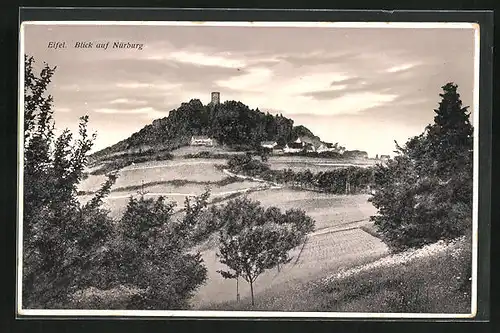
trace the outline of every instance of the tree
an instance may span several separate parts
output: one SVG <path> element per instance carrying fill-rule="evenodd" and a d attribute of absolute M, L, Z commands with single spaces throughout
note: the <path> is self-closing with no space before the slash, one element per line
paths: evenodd
<path fill-rule="evenodd" d="M 81 205 L 77 198 L 76 187 L 82 178 L 88 154 L 96 134 L 89 136 L 87 130 L 88 116 L 80 117 L 79 136 L 75 141 L 69 130 L 65 129 L 59 137 L 55 137 L 52 105 L 53 97 L 45 94 L 56 69 L 44 64 L 39 75 L 35 75 L 35 62 L 33 57 L 25 56 L 24 116 L 23 225 L 23 306 L 27 308 L 52 308 L 67 305 L 68 296 L 73 290 L 91 285 L 99 281 L 99 272 L 87 263 L 107 240 L 112 230 L 112 223 L 105 210 L 100 207 L 100 203 L 116 179 L 116 175 L 111 175 L 94 197 L 86 205 Z"/>
<path fill-rule="evenodd" d="M 378 215 L 371 217 L 387 243 L 397 249 L 404 249 L 408 247 L 417 247 L 443 239 L 449 239 L 471 232 L 472 214 L 472 137 L 473 129 L 470 123 L 468 109 L 463 107 L 455 84 L 449 83 L 442 87 L 440 107 L 435 111 L 434 123 L 427 126 L 423 133 L 408 140 L 402 148 L 396 143 L 396 157 L 385 165 L 377 165 L 374 170 L 374 187 L 375 193 L 370 199 L 378 211 Z"/>
<path fill-rule="evenodd" d="M 112 271 L 117 275 L 117 281 L 123 285 L 132 285 L 138 287 L 142 292 L 134 297 L 128 304 L 128 309 L 182 309 L 188 307 L 188 300 L 200 285 L 206 281 L 206 269 L 199 253 L 194 254 L 186 253 L 189 242 L 183 237 L 188 233 L 180 233 L 179 230 L 188 225 L 185 220 L 177 221 L 172 219 L 175 204 L 167 201 L 162 197 L 146 199 L 142 196 L 138 198 L 131 197 L 124 213 L 119 223 L 119 240 L 108 258 L 108 262 L 114 262 Z"/>
<path fill-rule="evenodd" d="M 229 267 L 234 273 L 223 271 L 219 271 L 224 278 L 236 278 L 240 276 L 250 284 L 251 291 L 252 307 L 254 304 L 254 284 L 257 278 L 266 270 L 274 267 L 280 263 L 285 263 L 289 261 L 288 252 L 282 244 L 286 244 L 289 238 L 295 237 L 287 226 L 270 225 L 266 225 L 246 227 L 237 235 L 231 235 L 227 233 L 221 232 L 220 241 L 219 254 L 220 262 Z"/>
<path fill-rule="evenodd" d="M 305 242 L 307 233 L 314 231 L 314 220 L 308 216 L 301 210 L 291 209 L 283 213 L 276 207 L 264 209 L 259 202 L 244 198 L 231 200 L 228 204 L 218 209 L 216 216 L 223 223 L 217 223 L 220 227 L 220 246 L 217 255 L 222 263 L 226 265 L 232 271 L 219 271 L 223 278 L 236 279 L 240 276 L 250 284 L 252 301 L 254 306 L 254 281 L 266 270 L 287 263 L 291 260 L 287 252 Z"/>

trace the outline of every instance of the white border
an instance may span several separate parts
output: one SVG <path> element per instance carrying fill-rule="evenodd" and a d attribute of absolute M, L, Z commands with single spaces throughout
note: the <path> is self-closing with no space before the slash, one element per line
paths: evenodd
<path fill-rule="evenodd" d="M 118 26 L 198 26 L 225 27 L 288 27 L 311 28 L 398 28 L 421 29 L 425 28 L 430 29 L 442 29 L 446 28 L 453 29 L 474 29 L 477 24 L 464 22 L 392 22 L 307 22 L 275 22 L 257 21 L 253 22 L 231 21 L 137 21 L 25 21 L 21 25 L 71 25 L 75 26 L 86 25 L 109 26 L 109 25 Z"/>
<path fill-rule="evenodd" d="M 477 282 L 478 202 L 479 126 L 479 25 L 475 23 L 436 22 L 432 23 L 414 22 L 239 22 L 234 22 L 142 21 L 30 21 L 21 23 L 20 33 L 19 84 L 18 137 L 18 175 L 17 256 L 16 303 L 17 315 L 28 316 L 38 316 L 99 317 L 103 316 L 120 317 L 191 317 L 264 318 L 383 318 L 448 319 L 473 318 L 477 312 Z M 291 27 L 324 28 L 370 28 L 449 29 L 475 29 L 474 47 L 474 72 L 473 111 L 474 140 L 473 151 L 473 214 L 472 275 L 471 314 L 416 313 L 316 312 L 227 311 L 129 310 L 38 310 L 22 309 L 22 259 L 23 227 L 22 223 L 23 209 L 23 203 L 24 120 L 24 25 L 81 25 L 106 26 L 110 25 L 131 26 L 204 26 L 233 27 Z"/>

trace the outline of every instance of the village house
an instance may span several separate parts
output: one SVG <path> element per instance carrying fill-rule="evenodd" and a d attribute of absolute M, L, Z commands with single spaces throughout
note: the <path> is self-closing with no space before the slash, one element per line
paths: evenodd
<path fill-rule="evenodd" d="M 302 139 L 303 138 L 298 137 L 300 138 L 297 138 L 294 142 L 294 143 L 299 144 L 303 147 L 304 147 L 305 143 Z"/>
<path fill-rule="evenodd" d="M 284 152 L 284 147 L 280 145 L 277 145 L 273 148 L 272 153 L 273 154 L 283 154 Z"/>
<path fill-rule="evenodd" d="M 317 147 L 316 151 L 319 153 L 329 152 L 333 152 L 341 154 L 343 153 L 342 147 L 339 147 L 338 144 L 326 143 L 322 143 Z"/>
<path fill-rule="evenodd" d="M 298 153 L 302 151 L 303 151 L 304 147 L 303 143 L 295 141 L 295 142 L 288 143 L 283 149 L 284 153 Z M 298 140 L 300 140 L 299 138 Z"/>
<path fill-rule="evenodd" d="M 314 144 L 310 143 L 306 143 L 304 146 L 306 152 L 316 152 L 316 146 L 315 148 Z"/>
<path fill-rule="evenodd" d="M 323 143 L 319 145 L 316 150 L 319 153 L 328 152 L 329 150 L 328 146 L 325 144 Z"/>
<path fill-rule="evenodd" d="M 191 146 L 213 146 L 215 145 L 215 141 L 211 138 L 207 136 L 192 136 L 190 143 Z"/>
<path fill-rule="evenodd" d="M 262 148 L 273 149 L 277 146 L 277 142 L 275 141 L 262 141 L 260 144 Z"/>

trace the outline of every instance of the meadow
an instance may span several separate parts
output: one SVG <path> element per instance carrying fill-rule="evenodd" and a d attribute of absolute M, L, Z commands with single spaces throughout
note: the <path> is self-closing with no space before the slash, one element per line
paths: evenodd
<path fill-rule="evenodd" d="M 268 271 L 258 278 L 255 287 L 257 301 L 263 292 L 282 290 L 289 293 L 303 283 L 326 276 L 337 270 L 372 261 L 387 254 L 388 250 L 384 242 L 359 228 L 369 226 L 368 217 L 375 213 L 375 209 L 368 201 L 368 195 L 338 195 L 286 188 L 271 188 L 264 183 L 229 176 L 216 166 L 226 163 L 224 160 L 177 158 L 168 161 L 154 161 L 127 166 L 119 171 L 119 176 L 109 196 L 105 199 L 104 206 L 109 209 L 112 216 L 119 219 L 131 195 L 138 195 L 138 190 L 143 190 L 148 197 L 164 196 L 177 204 L 178 209 L 182 208 L 186 196 L 200 195 L 207 187 L 212 191 L 211 199 L 217 202 L 238 195 L 247 195 L 250 199 L 259 201 L 264 207 L 274 206 L 283 210 L 298 208 L 303 210 L 316 221 L 315 232 L 309 235 L 305 245 L 292 251 L 293 260 L 288 264 L 280 268 L 279 272 L 275 269 Z M 217 238 L 213 237 L 201 249 L 204 262 L 208 270 L 208 280 L 192 300 L 192 305 L 198 309 L 217 308 L 222 304 L 235 299 L 236 280 L 224 280 L 216 270 L 225 269 L 216 256 Z M 96 191 L 104 180 L 105 176 L 91 175 L 80 186 L 79 191 Z M 240 296 L 244 299 L 249 293 L 249 287 L 245 281 L 239 281 Z M 88 200 L 90 196 L 79 196 L 82 201 Z M 305 158 L 299 157 L 302 164 Z"/>
<path fill-rule="evenodd" d="M 282 156 L 270 156 L 266 162 L 272 170 L 291 169 L 294 171 L 304 171 L 308 169 L 313 173 L 351 166 L 366 166 L 366 167 L 374 165 L 377 161 L 376 160 L 368 159 L 346 160 L 322 158 L 315 158 L 300 156 L 288 156 L 284 155 Z"/>
<path fill-rule="evenodd" d="M 226 177 L 221 171 L 216 168 L 216 164 L 223 164 L 224 162 L 206 159 L 185 159 L 181 160 L 159 161 L 152 161 L 128 166 L 120 170 L 118 174 L 119 175 L 113 188 L 118 188 L 136 185 L 140 185 L 143 183 L 178 180 L 186 180 L 192 182 L 215 182 L 220 181 Z M 106 175 L 89 175 L 86 179 L 81 182 L 78 190 L 83 191 L 96 191 L 106 178 Z"/>
<path fill-rule="evenodd" d="M 434 243 L 417 250 L 410 250 L 403 253 L 367 258 L 365 264 L 359 257 L 349 263 L 357 263 L 351 268 L 343 268 L 337 269 L 332 266 L 328 269 L 334 274 L 326 277 L 319 277 L 315 279 L 286 282 L 275 288 L 267 288 L 258 294 L 255 306 L 251 306 L 249 297 L 244 297 L 238 302 L 233 300 L 217 304 L 213 303 L 199 308 L 214 310 L 235 310 L 239 311 L 252 310 L 269 311 L 346 312 L 385 313 L 471 313 L 471 284 L 467 262 L 471 261 L 471 251 L 470 240 L 462 238 L 449 243 L 442 242 Z M 308 268 L 316 269 L 311 264 Z"/>
<path fill-rule="evenodd" d="M 262 302 L 267 302 L 266 310 L 287 311 L 289 307 L 296 307 L 296 304 L 287 304 L 293 297 L 293 303 L 301 301 L 294 297 L 296 289 L 304 283 L 325 277 L 341 269 L 370 262 L 388 254 L 388 248 L 378 239 L 357 228 L 335 232 L 311 234 L 304 246 L 294 249 L 291 253 L 292 261 L 280 268 L 279 272 L 276 268 L 265 272 L 258 278 L 254 287 L 257 310 Z M 201 253 L 208 270 L 209 279 L 192 300 L 192 304 L 195 309 L 212 310 L 229 310 L 238 309 L 238 305 L 244 305 L 246 301 L 240 304 L 232 302 L 236 299 L 236 280 L 224 280 L 217 271 L 225 267 L 217 261 L 216 250 L 212 249 Z M 280 298 L 281 303 L 270 304 L 270 299 L 266 297 L 266 293 L 279 293 L 283 296 L 287 295 L 288 302 Z M 240 278 L 239 291 L 241 299 L 247 298 L 250 294 L 249 285 Z"/>
<path fill-rule="evenodd" d="M 349 224 L 366 221 L 371 215 L 376 214 L 376 209 L 368 201 L 369 195 L 339 195 L 309 191 L 298 190 L 289 188 L 282 188 L 280 189 L 270 189 L 263 191 L 251 193 L 247 196 L 251 199 L 259 201 L 265 207 L 275 206 L 283 210 L 297 208 L 305 210 L 309 216 L 316 220 L 316 230 L 331 227 L 337 227 Z"/>
<path fill-rule="evenodd" d="M 174 157 L 183 157 L 187 155 L 192 155 L 207 152 L 211 154 L 228 154 L 226 155 L 243 154 L 240 152 L 232 151 L 223 147 L 219 146 L 208 147 L 204 146 L 184 146 L 174 150 L 171 152 Z"/>

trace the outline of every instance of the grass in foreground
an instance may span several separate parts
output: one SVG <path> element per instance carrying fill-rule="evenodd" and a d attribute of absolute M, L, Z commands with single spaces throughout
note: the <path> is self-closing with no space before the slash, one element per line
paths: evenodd
<path fill-rule="evenodd" d="M 392 255 L 381 260 L 382 265 L 368 265 L 366 269 L 360 269 L 351 274 L 340 273 L 338 277 L 319 280 L 294 286 L 293 290 L 287 289 L 279 292 L 265 291 L 256 296 L 256 305 L 252 307 L 248 299 L 211 305 L 203 308 L 213 310 L 225 310 L 290 311 L 327 312 L 364 312 L 393 313 L 470 313 L 471 296 L 470 283 L 471 242 L 461 239 L 447 246 L 438 245 L 439 249 L 427 254 L 425 248 L 403 262 L 397 260 L 398 256 Z"/>

